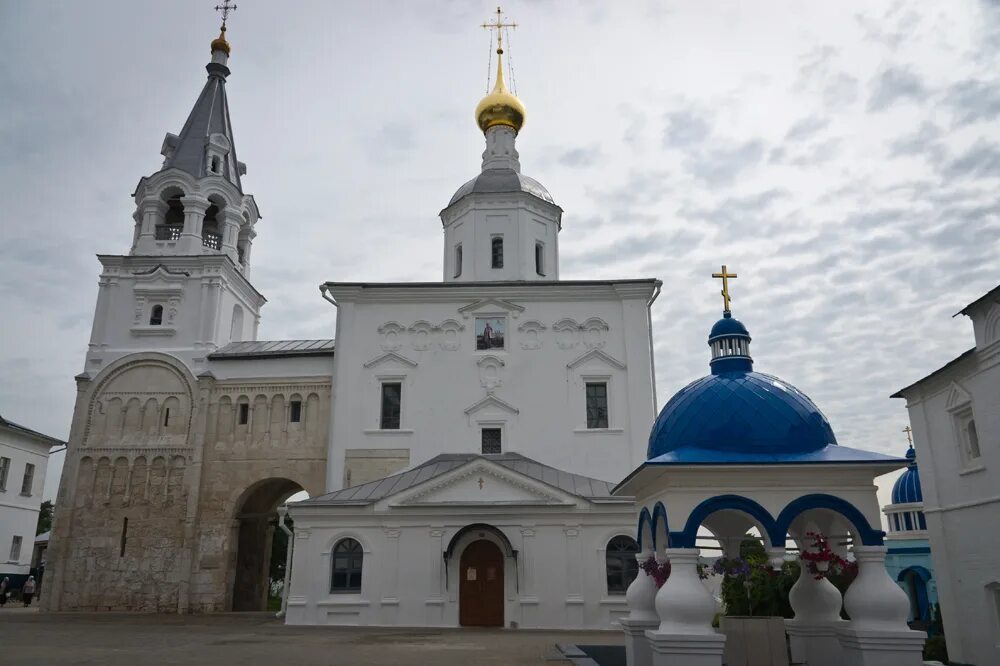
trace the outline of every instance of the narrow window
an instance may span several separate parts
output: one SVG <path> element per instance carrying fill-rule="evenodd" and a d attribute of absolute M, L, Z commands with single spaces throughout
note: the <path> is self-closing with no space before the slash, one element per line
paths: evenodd
<path fill-rule="evenodd" d="M 5 491 L 11 462 L 11 459 L 7 457 L 0 457 L 0 491 Z"/>
<path fill-rule="evenodd" d="M 126 545 L 128 524 L 128 518 L 124 516 L 123 521 L 121 536 L 120 541 L 120 557 L 124 557 Z"/>
<path fill-rule="evenodd" d="M 245 425 L 248 423 L 249 411 L 249 403 L 239 403 L 238 420 L 238 425 Z"/>
<path fill-rule="evenodd" d="M 170 408 L 165 408 L 164 419 L 163 424 L 164 428 L 169 426 L 170 412 Z"/>
<path fill-rule="evenodd" d="M 9 560 L 11 562 L 18 562 L 20 558 L 20 555 L 22 543 L 22 536 L 18 536 L 14 535 L 12 541 Z"/>
<path fill-rule="evenodd" d="M 401 404 L 401 383 L 397 382 L 383 383 L 381 386 L 381 403 L 380 428 L 384 430 L 395 430 L 400 428 Z"/>
<path fill-rule="evenodd" d="M 22 484 L 21 495 L 29 496 L 31 495 L 35 465 L 28 462 L 25 467 L 24 478 L 23 476 Z"/>
<path fill-rule="evenodd" d="M 491 243 L 492 269 L 498 269 L 503 268 L 504 263 L 503 250 L 503 236 L 493 236 Z"/>
<path fill-rule="evenodd" d="M 586 404 L 587 428 L 591 429 L 608 428 L 608 413 L 607 382 L 586 382 Z"/>
<path fill-rule="evenodd" d="M 163 305 L 154 305 L 152 308 L 150 317 L 149 324 L 153 326 L 158 326 L 162 324 L 163 312 Z"/>
<path fill-rule="evenodd" d="M 302 404 L 300 400 L 295 400 L 290 402 L 290 422 L 296 423 L 301 421 L 301 408 Z"/>
<path fill-rule="evenodd" d="M 616 536 L 608 543 L 606 551 L 606 569 L 607 589 L 609 594 L 625 594 L 628 587 L 636 577 L 638 572 L 638 563 L 636 556 L 638 545 L 634 540 L 627 536 Z"/>
<path fill-rule="evenodd" d="M 535 247 L 535 269 L 538 276 L 545 276 L 544 267 L 544 245 L 540 242 L 536 242 Z"/>
<path fill-rule="evenodd" d="M 212 157 L 211 169 L 213 173 L 218 174 L 220 173 L 220 165 L 221 165 L 219 157 L 216 156 Z"/>
<path fill-rule="evenodd" d="M 461 244 L 457 244 L 455 247 L 455 266 L 454 277 L 458 277 L 461 276 L 463 268 L 463 250 Z"/>
<path fill-rule="evenodd" d="M 980 458 L 981 454 L 976 425 L 974 420 L 969 420 L 967 427 L 967 435 L 969 454 L 969 459 L 975 459 Z"/>
<path fill-rule="evenodd" d="M 484 454 L 498 454 L 502 453 L 501 446 L 502 433 L 500 428 L 483 428 L 481 432 L 481 452 Z"/>
<path fill-rule="evenodd" d="M 364 554 L 361 545 L 354 539 L 348 538 L 342 540 L 335 545 L 332 555 L 331 593 L 337 593 L 360 592 L 361 588 L 363 563 Z"/>

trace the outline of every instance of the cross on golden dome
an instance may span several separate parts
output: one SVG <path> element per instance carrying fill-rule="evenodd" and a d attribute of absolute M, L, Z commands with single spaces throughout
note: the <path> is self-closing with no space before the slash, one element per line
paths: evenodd
<path fill-rule="evenodd" d="M 497 34 L 497 53 L 502 55 L 502 39 L 503 29 L 509 27 L 517 29 L 517 23 L 504 23 L 502 19 L 502 11 L 500 6 L 498 6 L 496 12 L 496 18 L 495 22 L 487 22 L 480 25 L 485 29 L 496 30 Z"/>
<path fill-rule="evenodd" d="M 721 291 L 724 301 L 724 312 L 730 312 L 731 298 L 730 298 L 728 281 L 730 278 L 735 279 L 738 277 L 736 273 L 728 273 L 727 265 L 722 265 L 721 273 L 713 273 L 712 278 L 721 278 L 723 286 Z"/>
<path fill-rule="evenodd" d="M 497 52 L 498 58 L 495 85 L 490 93 L 480 101 L 475 110 L 476 122 L 484 133 L 493 126 L 506 126 L 512 128 L 516 134 L 523 125 L 526 113 L 523 103 L 507 89 L 504 79 L 503 70 L 503 57 L 502 38 L 503 30 L 510 27 L 517 27 L 517 23 L 504 23 L 501 9 L 498 5 L 496 21 L 483 23 L 482 28 L 497 31 Z"/>
<path fill-rule="evenodd" d="M 230 12 L 236 10 L 237 6 L 228 0 L 224 0 L 223 4 L 215 6 L 215 10 L 220 12 L 222 16 L 222 23 L 219 37 L 212 41 L 211 46 L 211 51 L 221 50 L 228 56 L 231 52 L 231 48 L 225 36 L 226 30 L 226 25 Z"/>

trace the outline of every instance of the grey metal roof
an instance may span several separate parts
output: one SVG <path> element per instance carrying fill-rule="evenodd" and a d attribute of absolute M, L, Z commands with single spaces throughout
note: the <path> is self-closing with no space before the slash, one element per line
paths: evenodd
<path fill-rule="evenodd" d="M 304 504 L 368 504 L 403 491 L 462 466 L 475 459 L 485 459 L 571 494 L 586 498 L 614 499 L 611 494 L 613 483 L 571 473 L 548 466 L 516 453 L 506 453 L 495 455 L 463 454 L 441 454 L 416 467 L 402 473 L 330 493 L 303 501 Z"/>
<path fill-rule="evenodd" d="M 31 429 L 8 420 L 0 416 L 0 427 L 5 427 L 13 431 L 41 440 L 49 442 L 52 446 L 66 445 L 66 442 Z"/>
<path fill-rule="evenodd" d="M 223 176 L 242 192 L 239 165 L 237 159 L 225 86 L 225 82 L 229 72 L 228 67 L 217 63 L 209 63 L 206 68 L 210 74 L 179 135 L 173 138 L 168 134 L 168 140 L 173 142 L 173 152 L 165 161 L 161 170 L 172 168 L 178 168 L 199 179 L 208 175 L 205 148 L 208 137 L 216 133 L 224 135 L 230 144 L 230 149 L 223 165 Z"/>
<path fill-rule="evenodd" d="M 535 196 L 551 204 L 556 204 L 549 192 L 537 181 L 509 168 L 501 168 L 499 169 L 487 169 L 460 187 L 449 202 L 450 206 L 469 194 L 478 193 L 497 193 L 524 192 Z"/>
<path fill-rule="evenodd" d="M 316 340 L 255 341 L 233 342 L 208 355 L 208 360 L 224 360 L 244 358 L 267 358 L 318 355 L 334 355 L 334 339 L 328 339 Z"/>

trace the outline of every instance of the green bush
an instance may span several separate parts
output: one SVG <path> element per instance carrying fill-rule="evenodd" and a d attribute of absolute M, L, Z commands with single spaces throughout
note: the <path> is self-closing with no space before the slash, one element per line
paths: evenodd
<path fill-rule="evenodd" d="M 935 660 L 947 664 L 948 658 L 945 638 L 942 634 L 930 637 L 926 640 L 923 651 L 923 659 L 928 661 Z"/>

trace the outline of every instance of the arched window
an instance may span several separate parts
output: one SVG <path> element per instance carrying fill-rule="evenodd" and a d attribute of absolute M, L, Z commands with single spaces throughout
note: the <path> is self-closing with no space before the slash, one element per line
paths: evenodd
<path fill-rule="evenodd" d="M 463 250 L 461 244 L 457 244 L 455 247 L 455 266 L 454 277 L 458 277 L 461 276 L 463 267 Z"/>
<path fill-rule="evenodd" d="M 332 562 L 331 593 L 357 592 L 361 591 L 362 571 L 364 553 L 362 547 L 355 539 L 347 538 L 338 542 L 333 549 Z"/>
<path fill-rule="evenodd" d="M 491 248 L 492 268 L 497 269 L 503 268 L 504 263 L 503 250 L 503 236 L 493 236 L 491 243 Z"/>
<path fill-rule="evenodd" d="M 606 566 L 607 588 L 609 594 L 624 594 L 631 583 L 636 577 L 638 572 L 638 562 L 635 554 L 639 551 L 637 542 L 628 536 L 616 536 L 608 543 L 606 551 Z"/>
<path fill-rule="evenodd" d="M 158 304 L 152 307 L 150 316 L 149 325 L 153 326 L 157 326 L 162 325 L 163 313 L 163 306 Z"/>
<path fill-rule="evenodd" d="M 540 276 L 545 276 L 544 267 L 544 245 L 540 242 L 536 242 L 535 247 L 535 266 L 536 274 Z"/>

